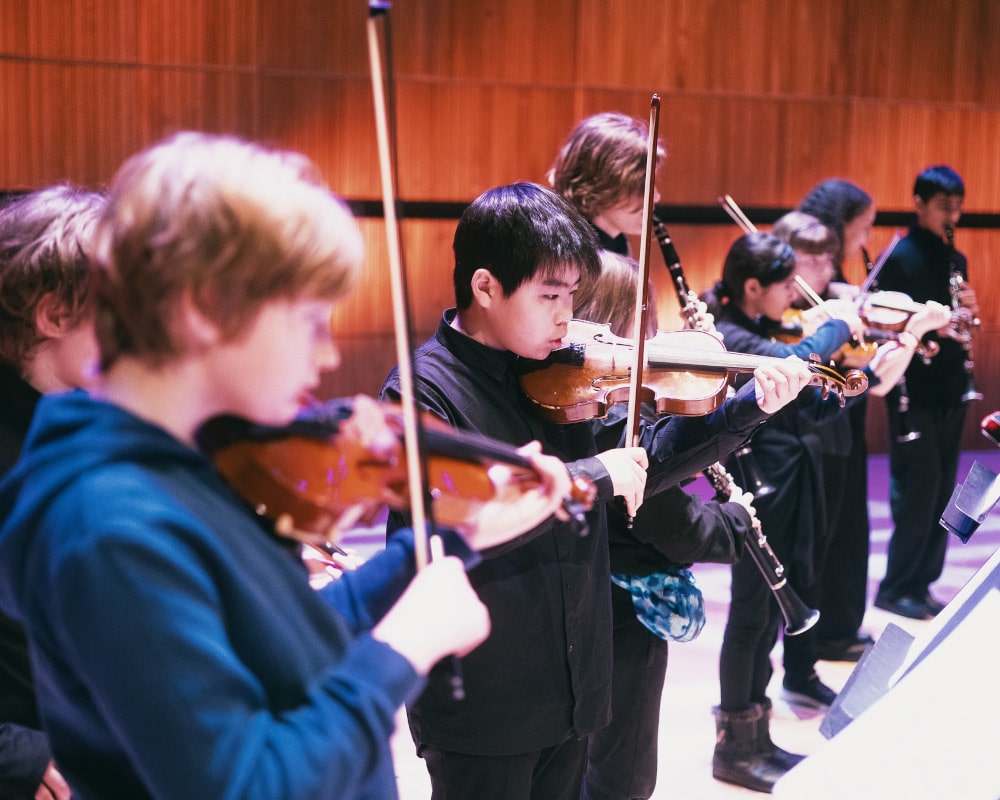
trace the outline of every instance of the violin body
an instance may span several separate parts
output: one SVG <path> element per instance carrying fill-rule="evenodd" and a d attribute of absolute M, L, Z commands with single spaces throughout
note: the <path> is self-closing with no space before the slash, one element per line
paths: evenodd
<path fill-rule="evenodd" d="M 923 307 L 915 303 L 906 293 L 891 291 L 881 291 L 868 294 L 865 298 L 859 313 L 865 323 L 873 328 L 895 332 L 900 332 L 904 330 L 911 316 Z"/>
<path fill-rule="evenodd" d="M 398 433 L 397 445 L 388 451 L 377 452 L 331 425 L 328 431 L 282 434 L 271 429 L 261 438 L 235 438 L 212 453 L 214 464 L 237 493 L 255 508 L 256 512 L 273 520 L 279 533 L 311 543 L 335 540 L 339 532 L 358 524 L 373 524 L 386 507 L 407 511 L 411 505 L 400 410 L 390 406 L 386 410 L 386 420 Z M 427 463 L 427 479 L 435 520 L 445 527 L 462 530 L 474 523 L 485 504 L 538 486 L 539 477 L 528 461 L 509 445 L 452 428 L 428 413 L 424 422 Z M 590 509 L 597 491 L 590 481 L 576 480 L 572 497 L 565 504 L 572 515 Z"/>
<path fill-rule="evenodd" d="M 867 330 L 861 340 L 853 338 L 832 355 L 831 360 L 838 367 L 861 369 L 867 366 L 877 352 L 877 343 L 873 340 L 880 337 L 869 338 Z M 771 332 L 771 336 L 774 340 L 794 345 L 814 332 L 816 321 L 808 321 L 800 309 L 792 308 L 785 311 L 782 317 L 781 325 Z"/>
<path fill-rule="evenodd" d="M 611 334 L 609 325 L 571 319 L 564 347 L 554 352 L 547 361 L 532 362 L 520 376 L 522 388 L 543 419 L 559 423 L 569 423 L 604 417 L 612 404 L 628 401 L 632 342 Z M 728 383 L 727 370 L 707 368 L 699 371 L 645 369 L 639 392 L 641 402 L 654 405 L 658 414 L 667 413 L 694 416 L 707 414 L 718 408 L 725 399 Z M 726 350 L 720 341 L 706 332 L 685 330 L 666 334 L 661 332 L 646 341 L 647 355 L 656 345 L 670 343 L 696 351 L 722 353 Z"/>
<path fill-rule="evenodd" d="M 576 422 L 605 416 L 610 405 L 627 400 L 632 352 L 632 341 L 612 335 L 609 325 L 572 320 L 563 347 L 553 352 L 548 360 L 528 363 L 520 376 L 521 385 L 541 418 L 558 423 Z M 709 333 L 694 329 L 660 333 L 645 342 L 645 362 L 640 390 L 641 401 L 653 404 L 658 412 L 698 417 L 716 410 L 724 401 L 730 381 L 736 373 L 749 372 L 768 362 L 783 360 L 748 354 L 727 352 L 723 343 Z M 842 399 L 867 390 L 867 378 L 858 370 L 849 370 L 845 376 L 827 366 L 810 361 L 811 383 Z"/>

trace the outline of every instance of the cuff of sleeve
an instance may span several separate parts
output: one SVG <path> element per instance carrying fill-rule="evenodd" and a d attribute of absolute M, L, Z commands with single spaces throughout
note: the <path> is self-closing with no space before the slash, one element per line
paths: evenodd
<path fill-rule="evenodd" d="M 868 388 L 869 390 L 881 384 L 881 378 L 871 369 L 870 365 L 866 365 L 862 371 L 868 380 Z"/>
<path fill-rule="evenodd" d="M 601 461 L 594 456 L 567 463 L 566 466 L 571 478 L 582 476 L 594 482 L 597 491 L 596 499 L 601 502 L 609 500 L 614 497 L 613 483 L 609 474 Z"/>

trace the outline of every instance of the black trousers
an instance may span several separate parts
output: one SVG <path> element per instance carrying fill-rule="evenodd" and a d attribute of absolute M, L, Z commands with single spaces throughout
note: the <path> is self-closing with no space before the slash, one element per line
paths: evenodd
<path fill-rule="evenodd" d="M 579 800 L 587 746 L 587 737 L 580 739 L 572 739 L 553 747 L 511 756 L 480 756 L 463 754 L 424 745 L 420 748 L 419 755 L 425 760 L 432 784 L 431 800 Z"/>
<path fill-rule="evenodd" d="M 889 543 L 886 573 L 879 587 L 878 596 L 886 600 L 910 597 L 923 600 L 931 586 L 941 575 L 945 559 L 948 533 L 938 522 L 955 488 L 966 407 L 963 403 L 955 407 L 940 409 L 911 406 L 907 414 L 910 427 L 922 433 L 919 439 L 899 444 L 892 435 L 889 442 L 890 462 L 890 505 L 894 527 Z M 895 431 L 899 422 L 896 403 L 888 403 L 890 432 Z"/>
<path fill-rule="evenodd" d="M 779 609 L 765 581 L 749 556 L 732 566 L 731 602 L 720 654 L 720 708 L 727 712 L 744 711 L 752 702 L 766 702 L 767 688 L 773 673 L 770 655 L 776 643 L 781 617 Z"/>
<path fill-rule="evenodd" d="M 819 601 L 820 619 L 815 627 L 816 637 L 821 643 L 856 638 L 862 625 L 867 605 L 868 568 L 870 552 L 870 523 L 867 504 L 868 494 L 867 448 L 865 438 L 867 403 L 861 403 L 849 409 L 853 442 L 848 456 L 829 456 L 824 459 L 824 480 L 830 524 L 828 550 L 821 566 Z"/>
<path fill-rule="evenodd" d="M 656 636 L 639 622 L 635 614 L 630 593 L 617 586 L 612 586 L 612 601 L 614 628 L 613 641 L 612 720 L 608 726 L 590 735 L 586 771 L 580 800 L 645 800 L 652 795 L 656 783 L 660 709 L 668 657 L 668 642 Z"/>

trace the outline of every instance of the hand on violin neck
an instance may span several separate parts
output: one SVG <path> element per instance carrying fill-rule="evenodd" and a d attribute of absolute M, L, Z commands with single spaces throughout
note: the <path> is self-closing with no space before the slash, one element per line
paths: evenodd
<path fill-rule="evenodd" d="M 372 630 L 373 638 L 390 646 L 407 659 L 418 673 L 425 675 L 436 662 L 449 655 L 464 656 L 484 641 L 491 631 L 488 611 L 469 582 L 461 561 L 454 557 L 438 557 L 417 574 L 396 602 Z"/>
<path fill-rule="evenodd" d="M 799 358 L 791 356 L 783 360 L 776 361 L 757 367 L 754 371 L 754 385 L 756 401 L 761 410 L 769 414 L 774 414 L 797 397 L 800 392 L 811 382 L 812 374 L 807 363 Z"/>
<path fill-rule="evenodd" d="M 842 299 L 826 300 L 822 306 L 828 318 L 842 320 L 848 324 L 848 325 L 853 336 L 862 337 L 865 326 L 854 303 L 848 300 Z"/>
<path fill-rule="evenodd" d="M 952 319 L 952 312 L 948 307 L 935 301 L 927 301 L 921 309 L 912 315 L 906 324 L 905 331 L 911 333 L 919 340 L 927 333 L 949 327 Z"/>
<path fill-rule="evenodd" d="M 869 385 L 869 394 L 879 397 L 885 396 L 902 378 L 912 359 L 916 344 L 915 338 L 904 332 L 898 342 L 889 341 L 879 346 L 868 367 L 871 372 L 879 380 Z"/>
<path fill-rule="evenodd" d="M 596 457 L 604 466 L 611 478 L 614 495 L 623 497 L 628 515 L 633 518 L 643 501 L 648 465 L 648 455 L 643 447 L 623 447 L 601 452 Z"/>
<path fill-rule="evenodd" d="M 569 519 L 562 505 L 571 492 L 571 480 L 565 464 L 557 457 L 542 455 L 539 442 L 533 442 L 518 449 L 518 453 L 528 459 L 537 474 L 538 479 L 526 484 L 520 473 L 498 463 L 490 467 L 490 476 L 497 490 L 495 497 L 483 504 L 474 524 L 462 533 L 469 545 L 480 551 L 506 543 L 537 526 L 553 515 L 562 520 Z"/>
<path fill-rule="evenodd" d="M 348 419 L 340 423 L 340 432 L 361 446 L 375 458 L 389 459 L 400 452 L 400 433 L 398 426 L 394 427 L 388 422 L 386 406 L 365 395 L 356 395 L 352 400 L 352 413 Z"/>

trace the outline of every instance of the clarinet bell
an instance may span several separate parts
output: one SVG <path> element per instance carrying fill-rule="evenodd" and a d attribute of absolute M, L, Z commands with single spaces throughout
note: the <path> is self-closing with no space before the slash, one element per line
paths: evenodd
<path fill-rule="evenodd" d="M 981 400 L 983 399 L 983 395 L 977 388 L 975 384 L 974 375 L 970 365 L 966 370 L 967 378 L 966 387 L 961 399 L 963 403 Z"/>
<path fill-rule="evenodd" d="M 754 457 L 750 446 L 746 445 L 734 452 L 735 479 L 737 484 L 752 494 L 754 498 L 760 498 L 771 494 L 776 491 L 775 487 L 767 482 Z"/>

